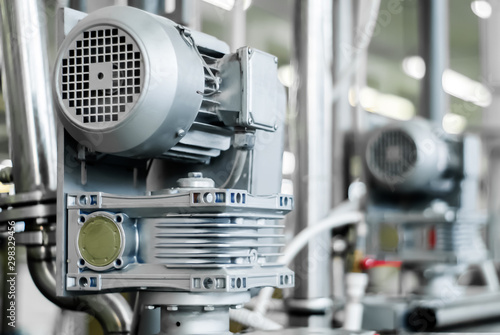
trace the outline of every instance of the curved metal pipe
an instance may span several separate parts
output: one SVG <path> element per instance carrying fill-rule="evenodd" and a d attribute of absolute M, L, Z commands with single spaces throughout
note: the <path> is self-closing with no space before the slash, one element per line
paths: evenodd
<path fill-rule="evenodd" d="M 56 271 L 54 258 L 55 254 L 55 247 L 41 246 L 27 247 L 28 264 L 29 270 L 35 284 L 42 294 L 49 300 L 61 308 L 77 311 L 82 311 L 93 316 L 98 320 L 106 334 L 130 334 L 132 319 L 132 312 L 126 300 L 119 294 L 107 294 L 89 295 L 74 297 L 60 297 L 56 296 L 56 280 L 55 275 Z"/>

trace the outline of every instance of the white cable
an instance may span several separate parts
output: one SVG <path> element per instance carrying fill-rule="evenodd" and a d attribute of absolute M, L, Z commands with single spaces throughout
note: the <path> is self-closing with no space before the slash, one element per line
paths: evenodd
<path fill-rule="evenodd" d="M 278 260 L 282 263 L 288 265 L 307 244 L 311 238 L 325 231 L 352 224 L 358 223 L 364 219 L 363 213 L 354 210 L 359 207 L 357 201 L 347 201 L 342 203 L 331 211 L 327 217 L 316 224 L 309 226 L 300 232 L 284 250 L 284 255 Z M 264 317 L 267 310 L 268 305 L 271 300 L 274 290 L 272 287 L 266 287 L 260 290 L 259 296 L 256 299 L 254 311 L 249 311 L 248 309 L 230 310 L 230 315 L 231 319 L 242 324 L 250 326 L 256 329 L 267 330 L 282 329 L 282 326 Z M 267 328 L 267 327 L 279 326 L 281 328 Z M 268 320 L 272 323 L 267 323 Z"/>
<path fill-rule="evenodd" d="M 326 230 L 331 230 L 343 226 L 355 223 L 362 221 L 364 217 L 362 213 L 358 211 L 354 211 L 359 207 L 359 203 L 356 201 L 347 201 L 343 202 L 333 209 L 327 217 L 316 224 L 308 227 L 301 231 L 284 250 L 284 256 L 279 260 L 287 265 L 291 262 L 307 243 L 312 238 L 318 234 Z M 260 292 L 255 303 L 254 311 L 264 315 L 267 311 L 267 305 L 271 300 L 274 290 L 272 287 L 264 287 Z"/>
<path fill-rule="evenodd" d="M 309 226 L 300 232 L 285 249 L 284 254 L 280 259 L 280 261 L 288 265 L 307 244 L 310 239 L 323 232 L 326 230 L 330 230 L 344 226 L 357 223 L 363 220 L 364 216 L 362 212 L 357 211 L 355 212 L 336 215 L 330 215 L 316 224 Z"/>
<path fill-rule="evenodd" d="M 255 304 L 253 310 L 255 312 L 261 314 L 259 315 L 264 315 L 267 311 L 270 300 L 271 301 L 274 291 L 274 287 L 265 287 L 260 290 L 259 294 L 255 299 Z"/>
<path fill-rule="evenodd" d="M 256 330 L 276 330 L 283 329 L 283 326 L 265 317 L 261 314 L 249 310 L 244 308 L 239 309 L 230 309 L 229 313 L 231 320 L 235 321 L 239 323 L 253 328 Z"/>

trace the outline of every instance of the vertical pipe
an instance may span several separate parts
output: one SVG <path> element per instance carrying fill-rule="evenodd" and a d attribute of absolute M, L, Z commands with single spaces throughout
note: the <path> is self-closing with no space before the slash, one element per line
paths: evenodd
<path fill-rule="evenodd" d="M 181 22 L 191 29 L 201 31 L 202 27 L 201 21 L 201 16 L 200 1 L 192 0 L 181 0 L 182 14 L 180 22 Z"/>
<path fill-rule="evenodd" d="M 234 53 L 237 49 L 246 45 L 246 12 L 244 9 L 244 0 L 236 0 L 231 14 L 232 27 L 231 32 L 231 42 L 230 44 L 232 53 L 233 51 Z"/>
<path fill-rule="evenodd" d="M 449 96 L 443 91 L 442 80 L 444 71 L 449 68 L 449 23 L 448 0 L 418 0 L 419 12 L 420 46 L 421 54 L 426 66 L 426 72 L 424 77 L 421 82 L 420 115 L 438 124 L 441 125 L 443 116 L 449 111 Z"/>
<path fill-rule="evenodd" d="M 500 66 L 498 66 L 498 60 L 500 57 L 500 45 L 497 41 L 500 30 L 500 7 L 497 2 L 492 3 L 492 12 L 490 17 L 486 19 L 479 19 L 480 35 L 480 49 L 483 83 L 489 88 L 492 93 L 492 104 L 482 110 L 482 124 L 484 129 L 493 136 L 485 139 L 485 145 L 488 149 L 489 153 L 488 158 L 488 180 L 487 185 L 489 186 L 488 203 L 488 211 L 489 217 L 488 228 L 488 248 L 494 260 L 499 262 L 500 258 L 500 160 L 500 144 L 497 133 L 500 128 L 500 118 L 498 118 L 498 111 L 500 107 Z"/>
<path fill-rule="evenodd" d="M 157 15 L 160 15 L 164 13 L 165 5 L 165 1 L 163 0 L 129 0 L 129 6 L 135 7 L 146 11 Z"/>
<path fill-rule="evenodd" d="M 56 139 L 55 124 L 49 78 L 46 41 L 46 21 L 41 19 L 40 14 L 45 14 L 42 1 L 32 0 L 0 0 L 1 47 L 3 58 L 3 92 L 6 103 L 8 125 L 10 141 L 10 153 L 13 164 L 13 176 L 16 189 L 16 193 L 27 193 L 35 191 L 41 191 L 48 194 L 54 192 L 57 187 Z"/>
<path fill-rule="evenodd" d="M 364 52 L 364 46 L 356 45 L 353 41 L 353 30 L 354 26 L 353 17 L 353 5 L 357 3 L 350 0 L 333 0 L 333 51 L 334 55 L 333 76 L 336 91 L 338 92 L 333 102 L 333 145 L 332 149 L 333 159 L 332 172 L 333 186 L 331 204 L 334 206 L 342 202 L 346 197 L 347 192 L 346 175 L 345 149 L 346 143 L 346 134 L 352 127 L 355 120 L 353 108 L 351 106 L 348 99 L 348 95 L 352 84 L 353 74 L 350 70 L 353 66 L 353 61 L 357 66 L 360 58 L 360 53 Z"/>
<path fill-rule="evenodd" d="M 333 12 L 332 1 L 296 0 L 294 11 L 294 49 L 292 62 L 295 73 L 295 80 L 291 93 L 291 105 L 295 118 L 291 131 L 295 139 L 291 140 L 297 159 L 297 168 L 294 178 L 295 214 L 297 232 L 316 223 L 326 216 L 332 205 L 332 107 L 331 102 L 333 54 L 332 38 Z M 330 235 L 325 234 L 311 240 L 307 247 L 297 257 L 294 266 L 296 277 L 296 286 L 293 293 L 293 298 L 287 301 L 288 308 L 292 313 L 305 316 L 291 318 L 292 326 L 329 326 L 330 321 L 331 295 L 331 286 Z"/>
<path fill-rule="evenodd" d="M 68 7 L 69 7 L 76 10 L 84 12 L 87 12 L 87 0 L 69 0 L 69 2 Z"/>

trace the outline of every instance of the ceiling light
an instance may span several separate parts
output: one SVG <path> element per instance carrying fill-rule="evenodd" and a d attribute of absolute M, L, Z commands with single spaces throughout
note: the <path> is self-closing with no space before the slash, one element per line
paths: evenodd
<path fill-rule="evenodd" d="M 421 79 L 425 76 L 426 66 L 424 60 L 419 56 L 411 56 L 404 58 L 404 59 L 402 63 L 402 67 L 405 73 L 409 76 L 416 79 Z"/>
<path fill-rule="evenodd" d="M 487 1 L 483 0 L 474 0 L 476 1 L 472 1 L 471 6 L 472 11 L 479 17 L 483 19 L 486 19 L 490 17 L 492 13 L 492 8 L 491 4 Z"/>
<path fill-rule="evenodd" d="M 443 74 L 442 83 L 444 91 L 449 94 L 463 100 L 474 104 L 481 107 L 487 107 L 491 104 L 492 98 L 491 93 L 487 87 L 481 83 L 471 79 L 464 75 L 450 69 L 446 69 Z"/>

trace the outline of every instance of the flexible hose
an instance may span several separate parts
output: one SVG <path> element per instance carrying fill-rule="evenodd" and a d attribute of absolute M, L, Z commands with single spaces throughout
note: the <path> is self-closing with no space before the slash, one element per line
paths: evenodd
<path fill-rule="evenodd" d="M 243 308 L 239 309 L 230 309 L 230 319 L 239 323 L 253 328 L 256 330 L 276 330 L 283 329 L 283 326 L 265 317 L 262 314 Z"/>
<path fill-rule="evenodd" d="M 241 177 L 249 152 L 248 150 L 237 149 L 236 153 L 234 163 L 231 171 L 227 179 L 219 188 L 231 188 L 235 186 Z"/>
<path fill-rule="evenodd" d="M 330 215 L 316 224 L 308 227 L 300 232 L 285 249 L 284 254 L 280 259 L 280 261 L 288 265 L 306 245 L 310 239 L 327 230 L 330 230 L 344 226 L 357 223 L 363 220 L 364 216 L 363 212 L 355 211 L 357 212 L 347 213 L 336 215 Z"/>
<path fill-rule="evenodd" d="M 352 224 L 356 224 L 364 219 L 364 214 L 358 211 L 352 211 L 359 206 L 357 202 L 351 202 L 347 201 L 342 203 L 331 211 L 327 217 L 316 224 L 308 227 L 300 232 L 285 249 L 284 254 L 279 260 L 287 265 L 288 265 L 308 243 L 310 239 L 327 230 L 331 230 L 337 228 Z M 273 295 L 274 289 L 273 287 L 264 287 L 260 292 L 256 299 L 254 309 L 252 313 L 262 316 L 267 312 L 267 307 Z M 258 319 L 256 315 L 254 319 Z"/>
<path fill-rule="evenodd" d="M 303 247 L 307 244 L 308 240 L 323 231 L 334 229 L 341 226 L 358 222 L 362 220 L 362 214 L 356 211 L 359 207 L 359 201 L 352 201 L 346 200 L 331 210 L 329 215 L 324 219 L 316 224 L 312 225 L 300 232 L 284 250 L 284 256 L 279 260 L 287 265 L 293 260 Z M 267 311 L 267 307 L 272 297 L 274 291 L 274 287 L 263 287 L 256 299 L 253 311 L 264 315 Z M 353 216 L 341 216 L 346 213 L 350 214 L 357 213 Z M 343 218 L 346 218 L 348 222 L 343 224 Z M 351 222 L 350 218 L 355 222 Z"/>

